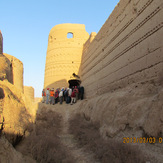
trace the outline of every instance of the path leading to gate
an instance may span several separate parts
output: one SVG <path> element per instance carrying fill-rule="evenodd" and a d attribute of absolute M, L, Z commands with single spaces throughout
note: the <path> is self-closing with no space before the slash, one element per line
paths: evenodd
<path fill-rule="evenodd" d="M 79 101 L 73 105 L 62 104 L 62 105 L 58 104 L 54 105 L 48 105 L 40 103 L 39 104 L 37 112 L 38 112 L 38 119 L 33 127 L 34 127 L 33 132 L 29 136 L 29 140 L 27 136 L 27 138 L 20 142 L 16 148 L 18 151 L 23 153 L 23 155 L 28 157 L 32 159 L 33 158 L 37 160 L 46 158 L 47 155 L 49 155 L 48 159 L 45 159 L 44 162 L 46 162 L 45 160 L 56 158 L 54 159 L 59 160 L 63 157 L 63 160 L 70 159 L 72 163 L 96 163 L 95 154 L 90 151 L 89 148 L 85 149 L 84 147 L 80 147 L 77 140 L 71 132 L 73 127 L 69 125 L 72 124 L 71 119 L 76 116 L 79 111 L 80 107 L 81 101 Z M 149 144 L 137 144 L 141 147 L 137 148 L 144 154 L 147 155 L 146 161 L 150 160 L 152 162 L 156 162 L 161 163 L 163 159 L 162 150 L 162 144 L 157 144 L 153 145 Z M 99 158 L 98 155 L 99 153 L 109 151 L 109 155 L 105 155 L 104 158 L 105 160 L 109 160 L 115 154 L 111 152 L 112 146 L 110 146 L 106 142 L 102 144 L 103 149 L 100 146 L 103 140 L 99 140 L 96 136 L 96 138 L 92 140 L 97 144 L 93 144 L 93 148 L 101 149 L 95 152 L 97 158 L 101 159 L 101 155 Z M 138 153 L 134 153 L 134 157 L 129 155 L 125 158 L 134 159 L 136 154 L 140 158 L 144 158 L 144 155 L 139 155 L 139 151 Z M 76 128 L 77 124 L 74 125 L 78 133 L 83 132 L 83 127 L 79 128 L 80 129 Z M 42 151 L 42 146 L 52 147 L 46 150 Z M 121 159 L 125 157 L 122 152 L 122 156 L 117 154 L 117 158 Z M 95 135 L 94 131 L 85 127 L 86 131 L 92 132 Z M 123 149 L 122 146 L 117 146 L 117 144 L 113 144 L 117 147 L 117 152 L 119 151 L 118 148 Z M 33 148 L 39 151 L 33 156 Z M 29 150 L 28 146 L 30 143 L 32 144 Z M 77 119 L 79 126 L 81 121 Z M 43 128 L 40 133 L 40 127 L 44 127 Z M 38 141 L 33 141 L 33 140 L 40 138 Z M 85 139 L 85 142 L 92 139 Z M 53 125 L 56 127 L 49 127 Z M 92 142 L 87 142 L 90 145 L 91 143 Z M 56 126 L 52 123 L 55 122 Z M 57 147 L 56 144 L 60 144 Z M 54 150 L 54 152 L 49 152 Z M 68 129 L 71 128 L 71 131 Z M 75 120 L 73 123 L 77 121 Z M 147 157 L 150 156 L 150 158 Z"/>
<path fill-rule="evenodd" d="M 75 139 L 73 135 L 69 133 L 69 122 L 72 117 L 76 115 L 77 108 L 78 109 L 80 109 L 80 105 L 81 101 L 79 101 L 75 104 L 73 105 L 61 104 L 63 105 L 58 104 L 53 106 L 51 105 L 42 104 L 47 108 L 54 111 L 58 113 L 62 116 L 62 132 L 59 136 L 61 141 L 63 145 L 67 147 L 71 154 L 75 159 L 77 161 L 74 163 L 94 163 L 98 162 L 94 159 L 94 155 L 91 151 L 87 151 L 83 148 L 79 148 L 78 146 L 78 142 Z M 157 149 L 155 144 L 155 147 L 153 147 L 149 144 L 137 144 L 140 145 L 140 149 L 142 149 L 142 151 L 146 151 L 146 155 L 147 154 L 151 156 L 151 161 L 157 162 L 161 163 L 163 158 L 162 153 L 159 149 L 161 149 L 161 144 L 157 144 L 158 148 Z"/>
<path fill-rule="evenodd" d="M 73 105 L 61 104 L 63 105 L 57 104 L 53 106 L 51 105 L 46 105 L 47 108 L 54 111 L 59 113 L 62 117 L 62 132 L 59 136 L 61 141 L 63 145 L 67 147 L 72 156 L 75 158 L 76 162 L 77 163 L 96 163 L 98 162 L 94 159 L 94 155 L 91 151 L 87 151 L 82 148 L 79 148 L 77 144 L 77 142 L 72 134 L 69 133 L 69 121 L 75 113 L 75 111 L 80 105 L 80 101 L 77 101 L 79 102 Z M 45 104 L 44 105 L 45 107 Z"/>

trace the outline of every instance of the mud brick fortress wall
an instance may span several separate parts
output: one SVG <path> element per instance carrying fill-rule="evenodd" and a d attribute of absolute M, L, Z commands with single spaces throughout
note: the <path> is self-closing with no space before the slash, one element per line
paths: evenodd
<path fill-rule="evenodd" d="M 1 31 L 0 34 L 0 64 L 1 62 L 0 69 L 0 79 L 2 80 L 7 79 L 8 81 L 19 89 L 20 89 L 21 92 L 24 92 L 24 90 L 28 97 L 28 94 L 32 101 L 34 100 L 34 88 L 30 87 L 26 87 L 25 85 L 25 89 L 23 83 L 23 77 L 24 71 L 23 64 L 20 60 L 13 56 L 5 53 L 3 53 L 3 39 Z"/>
<path fill-rule="evenodd" d="M 0 67 L 1 73 L 5 74 L 4 75 L 4 79 L 6 78 L 9 82 L 13 84 L 23 92 L 23 64 L 20 60 L 15 57 L 5 53 L 3 53 L 3 37 L 1 31 L 0 32 L 0 49 L 1 59 L 0 57 L 1 63 L 1 69 Z"/>
<path fill-rule="evenodd" d="M 30 101 L 34 101 L 34 88 L 30 86 L 24 86 L 24 94 L 32 100 Z"/>
<path fill-rule="evenodd" d="M 93 42 L 91 38 L 85 43 L 83 51 L 81 67 L 82 84 L 85 88 L 87 97 L 91 97 L 124 87 L 133 83 L 137 83 L 144 82 L 148 81 L 159 82 L 163 73 L 163 9 L 163 0 L 121 0 L 93 40 Z"/>
<path fill-rule="evenodd" d="M 13 84 L 23 92 L 23 86 L 24 88 L 23 83 L 23 70 L 24 72 L 23 68 L 23 64 L 20 60 L 13 56 L 5 53 L 2 54 L 10 61 L 10 66 L 12 73 L 12 81 L 11 83 Z"/>
<path fill-rule="evenodd" d="M 73 73 L 78 74 L 79 68 L 81 63 L 81 59 L 83 47 L 83 45 L 89 37 L 89 35 L 85 30 L 85 25 L 79 24 L 60 24 L 52 28 L 49 34 L 48 45 L 46 60 L 45 73 L 44 84 L 44 88 L 50 87 L 51 88 L 64 87 L 62 86 L 67 87 L 68 85 L 68 80 L 70 80 Z M 69 38 L 66 36 L 69 34 L 73 35 Z"/>

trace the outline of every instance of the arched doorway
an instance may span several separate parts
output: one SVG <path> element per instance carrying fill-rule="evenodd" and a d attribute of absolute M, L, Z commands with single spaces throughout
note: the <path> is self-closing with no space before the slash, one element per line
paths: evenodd
<path fill-rule="evenodd" d="M 80 86 L 81 82 L 81 81 L 76 79 L 73 79 L 68 81 L 69 83 L 69 88 L 72 88 L 74 86 Z"/>

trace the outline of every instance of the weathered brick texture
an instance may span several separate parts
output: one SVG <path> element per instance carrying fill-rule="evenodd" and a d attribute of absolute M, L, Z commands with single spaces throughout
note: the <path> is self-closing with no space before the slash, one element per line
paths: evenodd
<path fill-rule="evenodd" d="M 11 75 L 10 77 L 12 78 L 12 82 L 11 83 L 13 84 L 23 92 L 23 72 L 24 74 L 23 64 L 20 60 L 13 56 L 8 54 L 4 53 L 4 56 L 7 57 L 10 62 Z"/>
<path fill-rule="evenodd" d="M 34 101 L 34 88 L 30 86 L 24 86 L 24 94 L 32 100 L 30 101 Z"/>
<path fill-rule="evenodd" d="M 47 54 L 46 58 L 45 75 L 44 84 L 44 88 L 51 87 L 49 88 L 66 87 L 68 86 L 68 80 L 70 80 L 73 73 L 78 74 L 79 68 L 81 61 L 82 52 L 83 48 L 83 45 L 89 37 L 89 35 L 85 30 L 85 25 L 79 24 L 59 24 L 61 25 L 57 25 L 51 29 L 49 36 Z M 67 38 L 67 37 L 68 32 L 72 34 L 72 38 Z"/>
<path fill-rule="evenodd" d="M 85 88 L 87 97 L 90 97 L 105 93 L 115 89 L 122 88 L 130 84 L 134 83 L 138 83 L 148 81 L 160 82 L 159 81 L 163 73 L 163 15 L 163 4 L 162 0 L 132 0 L 121 0 L 100 30 L 92 42 L 87 41 L 84 46 L 81 66 L 82 84 Z"/>

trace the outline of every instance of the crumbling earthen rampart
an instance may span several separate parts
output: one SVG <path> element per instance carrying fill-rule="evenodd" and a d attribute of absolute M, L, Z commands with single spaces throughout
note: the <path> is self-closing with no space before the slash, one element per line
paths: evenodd
<path fill-rule="evenodd" d="M 34 101 L 34 88 L 30 86 L 24 86 L 24 94 L 32 100 L 30 101 Z"/>
<path fill-rule="evenodd" d="M 55 87 L 53 88 L 61 87 L 65 86 L 64 87 L 68 86 L 68 80 L 70 80 L 73 73 L 78 74 L 79 68 L 80 66 L 83 47 L 83 45 L 87 39 L 88 39 L 89 35 L 85 30 L 85 26 L 81 24 L 59 24 L 61 25 L 57 25 L 51 29 L 49 36 L 48 42 L 48 46 L 46 59 L 45 74 L 44 84 L 44 88 L 51 87 L 49 88 Z"/>
<path fill-rule="evenodd" d="M 23 64 L 20 60 L 13 56 L 5 53 L 2 54 L 7 57 L 10 62 L 10 66 L 12 77 L 12 81 L 11 83 L 13 84 L 23 92 L 23 70 L 24 72 L 23 68 Z"/>
<path fill-rule="evenodd" d="M 34 120 L 36 112 L 35 113 L 35 109 L 31 108 L 34 106 L 30 99 L 26 97 L 23 93 L 23 63 L 19 60 L 13 56 L 6 54 L 2 53 L 4 54 L 0 54 L 0 134 L 2 134 L 14 145 L 20 137 L 22 137 L 25 133 L 27 129 L 27 125 Z M 1 41 L 0 44 L 3 50 L 3 44 Z"/>
<path fill-rule="evenodd" d="M 12 162 L 16 161 L 21 160 L 20 162 L 24 162 L 23 157 L 19 156 L 19 153 L 16 153 L 16 151 L 13 151 L 11 145 L 6 141 L 8 140 L 14 147 L 21 139 L 21 138 L 25 136 L 28 129 L 29 124 L 30 124 L 34 121 L 36 113 L 36 110 L 37 106 L 32 103 L 33 99 L 32 100 L 23 94 L 23 63 L 19 60 L 13 56 L 6 54 L 3 53 L 3 38 L 1 32 L 0 33 L 0 136 L 2 141 L 0 142 L 1 150 L 0 152 L 1 154 L 0 162 L 5 162 L 8 160 L 12 160 Z M 7 153 L 8 157 L 5 157 Z M 7 140 L 4 139 L 6 138 Z M 27 161 L 30 162 L 32 161 Z"/>
<path fill-rule="evenodd" d="M 84 47 L 82 59 L 81 69 L 82 73 L 82 85 L 84 85 L 86 92 L 86 97 L 92 97 L 98 95 L 121 88 L 123 88 L 133 83 L 139 83 L 149 81 L 153 81 L 158 82 L 163 74 L 163 30 L 163 13 L 162 6 L 163 8 L 162 0 L 142 0 L 144 1 L 136 0 L 133 1 L 129 0 L 121 0 L 94 39 L 91 43 L 87 41 Z"/>
<path fill-rule="evenodd" d="M 0 54 L 0 64 L 1 62 L 0 67 L 0 80 L 5 80 L 6 79 L 11 83 L 13 83 L 13 79 L 12 68 L 10 67 L 10 63 L 9 59 L 2 54 Z"/>

